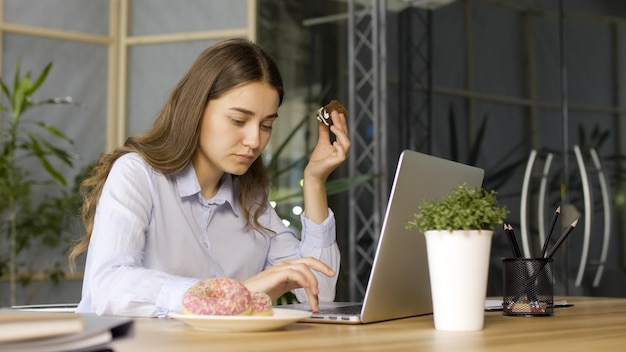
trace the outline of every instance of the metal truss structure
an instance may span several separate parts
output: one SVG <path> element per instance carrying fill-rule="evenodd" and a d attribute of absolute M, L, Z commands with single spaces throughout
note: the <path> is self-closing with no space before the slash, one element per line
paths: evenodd
<path fill-rule="evenodd" d="M 386 0 L 370 0 L 369 4 L 351 0 L 348 3 L 348 66 L 349 72 L 348 103 L 352 118 L 349 127 L 353 141 L 349 161 L 349 174 L 351 178 L 380 172 L 383 168 L 385 143 L 386 85 L 385 69 L 386 65 L 385 36 Z M 381 211 L 383 202 L 382 191 L 385 187 L 383 178 L 376 178 L 371 182 L 350 189 L 349 230 L 349 295 L 351 300 L 357 300 L 363 297 L 372 262 L 381 224 Z"/>
<path fill-rule="evenodd" d="M 349 163 L 349 174 L 351 178 L 372 174 L 385 174 L 390 168 L 387 158 L 389 133 L 387 123 L 387 55 L 386 38 L 387 0 L 349 0 L 348 5 L 348 81 L 348 103 L 352 118 L 349 128 L 353 140 Z M 430 90 L 423 87 L 430 87 L 430 13 L 409 7 L 400 14 L 402 38 L 402 52 L 398 53 L 400 60 L 400 96 L 398 102 L 402 119 L 397 127 L 400 135 L 391 137 L 400 141 L 401 148 L 426 151 L 430 144 Z M 392 175 L 383 175 L 366 184 L 350 189 L 349 230 L 349 296 L 351 300 L 363 299 L 382 225 L 382 217 L 386 208 Z M 413 26 L 423 26 L 429 30 L 417 29 Z"/>

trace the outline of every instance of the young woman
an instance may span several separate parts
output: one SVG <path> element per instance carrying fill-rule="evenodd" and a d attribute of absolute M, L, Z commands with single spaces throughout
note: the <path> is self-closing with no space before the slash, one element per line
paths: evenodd
<path fill-rule="evenodd" d="M 202 52 L 174 89 L 150 129 L 144 134 L 128 138 L 123 146 L 101 157 L 91 177 L 81 185 L 85 195 L 82 214 L 87 233 L 71 250 L 70 261 L 87 250 L 85 274 L 79 312 L 94 312 L 101 315 L 164 316 L 169 312 L 180 312 L 184 292 L 202 279 L 226 276 L 242 281 L 249 290 L 266 292 L 273 300 L 292 289 L 299 300 L 310 302 L 312 309 L 317 310 L 319 301 L 333 301 L 340 257 L 335 237 L 334 215 L 328 207 L 325 186 L 329 174 L 346 159 L 350 146 L 345 116 L 334 111 L 331 115 L 333 123 L 330 128 L 320 123 L 318 142 L 304 171 L 304 209 L 301 239 L 283 223 L 268 202 L 268 174 L 260 156 L 269 140 L 284 94 L 281 76 L 273 60 L 257 45 L 245 39 L 232 39 L 215 44 Z M 336 135 L 336 142 L 330 143 L 330 131 Z"/>

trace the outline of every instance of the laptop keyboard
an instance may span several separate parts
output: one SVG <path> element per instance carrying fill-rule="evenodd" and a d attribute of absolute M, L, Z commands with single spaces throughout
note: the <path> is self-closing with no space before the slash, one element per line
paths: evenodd
<path fill-rule="evenodd" d="M 362 309 L 362 305 L 360 304 L 356 304 L 358 305 L 341 306 L 329 308 L 320 309 L 320 313 L 329 314 L 335 314 L 352 315 L 356 315 L 360 314 Z"/>

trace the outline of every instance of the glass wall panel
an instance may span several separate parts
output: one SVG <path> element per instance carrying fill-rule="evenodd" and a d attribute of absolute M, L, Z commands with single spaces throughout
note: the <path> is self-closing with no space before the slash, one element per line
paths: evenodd
<path fill-rule="evenodd" d="M 178 81 L 200 53 L 216 41 L 194 41 L 190 42 L 183 42 L 134 46 L 129 49 L 128 64 L 128 82 L 127 135 L 133 135 L 144 132 L 151 126 L 157 113 Z"/>
<path fill-rule="evenodd" d="M 63 30 L 104 35 L 108 35 L 109 15 L 109 0 L 4 0 L 4 21 L 17 24 L 42 27 L 46 27 Z"/>
<path fill-rule="evenodd" d="M 247 21 L 248 15 L 248 0 L 178 0 L 174 1 L 168 0 L 130 0 L 129 5 L 129 36 L 136 36 L 199 31 L 244 28 L 248 25 Z"/>

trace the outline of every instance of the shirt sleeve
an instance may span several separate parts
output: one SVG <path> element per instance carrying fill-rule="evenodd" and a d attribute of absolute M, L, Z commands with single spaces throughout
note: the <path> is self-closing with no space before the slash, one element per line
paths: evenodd
<path fill-rule="evenodd" d="M 316 272 L 320 292 L 318 296 L 321 302 L 331 302 L 335 300 L 336 285 L 340 268 L 340 252 L 336 240 L 336 229 L 334 213 L 329 209 L 329 217 L 321 224 L 317 224 L 305 217 L 305 214 L 301 215 L 302 229 L 300 250 L 303 257 L 311 256 L 316 258 L 330 266 L 336 274 L 332 277 L 328 277 Z M 303 288 L 295 291 L 296 297 L 301 301 L 306 301 L 306 294 Z"/>
<path fill-rule="evenodd" d="M 268 258 L 268 266 L 274 265 L 281 261 L 296 258 L 313 257 L 323 262 L 333 269 L 336 274 L 332 277 L 328 277 L 318 272 L 313 271 L 318 281 L 319 293 L 318 297 L 321 302 L 332 302 L 335 298 L 337 280 L 340 267 L 340 262 L 341 258 L 338 246 L 336 242 L 336 229 L 334 213 L 329 208 L 329 215 L 321 224 L 317 224 L 309 219 L 303 214 L 301 218 L 302 227 L 301 238 L 298 240 L 293 230 L 283 225 L 276 213 L 274 211 L 272 223 L 276 224 L 271 228 L 277 232 L 272 240 L 270 248 L 270 254 Z M 294 292 L 298 300 L 302 302 L 307 301 L 307 297 L 304 289 L 296 289 Z M 276 225 L 278 222 L 280 226 Z"/>
<path fill-rule="evenodd" d="M 169 311 L 180 311 L 183 293 L 199 279 L 174 276 L 160 270 L 148 269 L 143 266 L 144 246 L 152 208 L 151 185 L 148 169 L 138 160 L 124 158 L 115 163 L 104 186 L 97 208 L 93 230 L 89 245 L 83 290 L 83 299 L 89 307 L 79 306 L 80 310 L 94 312 L 100 315 L 125 315 L 145 317 L 164 316 Z"/>

